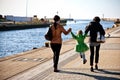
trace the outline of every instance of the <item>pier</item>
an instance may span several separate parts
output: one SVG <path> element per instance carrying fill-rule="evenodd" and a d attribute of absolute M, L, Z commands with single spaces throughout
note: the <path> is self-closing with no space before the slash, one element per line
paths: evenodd
<path fill-rule="evenodd" d="M 53 54 L 51 49 L 49 48 L 51 47 L 44 47 L 21 53 L 16 55 L 10 56 L 4 58 L 0 58 L 0 80 L 119 80 L 120 78 L 120 26 L 118 27 L 111 28 L 107 30 L 106 29 L 106 34 L 110 34 L 110 36 L 106 36 L 106 42 L 102 44 L 101 43 L 100 56 L 100 60 L 98 66 L 99 70 L 96 70 L 93 72 L 90 71 L 90 65 L 89 60 L 90 54 L 89 50 L 84 54 L 86 54 L 87 62 L 86 64 L 83 64 L 82 60 L 79 55 L 79 54 L 74 51 L 75 44 L 76 44 L 75 40 L 71 39 L 64 42 L 63 43 L 59 61 L 58 68 L 61 71 L 56 73 L 54 72 L 53 71 L 53 62 L 52 58 Z M 85 42 L 88 43 L 88 39 L 87 37 Z"/>

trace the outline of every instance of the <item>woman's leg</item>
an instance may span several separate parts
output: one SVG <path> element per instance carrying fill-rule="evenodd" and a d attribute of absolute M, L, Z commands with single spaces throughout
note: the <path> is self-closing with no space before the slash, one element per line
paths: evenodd
<path fill-rule="evenodd" d="M 61 46 L 61 44 L 51 44 L 51 47 L 54 54 L 53 58 L 54 66 L 53 64 L 54 69 L 58 70 L 57 69 L 58 61 L 59 61 L 59 57 Z"/>
<path fill-rule="evenodd" d="M 93 66 L 94 56 L 94 46 L 90 46 L 90 65 Z"/>
<path fill-rule="evenodd" d="M 93 72 L 94 71 L 93 68 L 94 54 L 94 46 L 90 46 L 90 54 L 91 52 L 90 57 L 90 63 L 91 69 L 89 69 Z"/>
<path fill-rule="evenodd" d="M 61 48 L 61 44 L 57 44 L 56 48 L 56 52 L 55 57 L 56 55 L 55 60 L 55 66 L 53 67 L 57 68 L 58 63 L 59 59 L 59 56 Z"/>
<path fill-rule="evenodd" d="M 96 47 L 96 54 L 95 59 L 95 63 L 98 63 L 99 59 L 99 55 L 100 45 L 99 45 L 97 46 Z"/>
<path fill-rule="evenodd" d="M 51 44 L 51 48 L 53 52 L 54 56 L 53 54 L 53 61 L 54 63 L 53 68 L 55 64 L 55 58 L 56 58 L 55 54 L 56 54 L 55 44 Z"/>
<path fill-rule="evenodd" d="M 98 69 L 98 66 L 97 65 L 99 61 L 99 55 L 100 45 L 98 45 L 97 47 L 96 45 L 96 49 L 95 62 L 95 68 Z"/>

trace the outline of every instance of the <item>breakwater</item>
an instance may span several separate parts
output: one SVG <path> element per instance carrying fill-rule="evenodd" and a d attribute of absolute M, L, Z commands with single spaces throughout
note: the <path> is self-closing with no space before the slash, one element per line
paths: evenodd
<path fill-rule="evenodd" d="M 113 21 L 115 24 L 120 23 L 120 18 L 102 18 L 103 21 Z"/>
<path fill-rule="evenodd" d="M 120 26 L 120 18 L 102 18 L 103 21 L 110 21 L 114 22 L 114 23 L 113 27 L 117 27 Z"/>
<path fill-rule="evenodd" d="M 0 31 L 4 31 L 15 30 L 27 29 L 38 28 L 47 27 L 51 24 L 50 23 L 47 23 L 43 24 L 18 24 L 20 25 L 15 24 L 11 24 L 7 25 L 8 24 L 4 25 L 1 25 L 0 27 Z"/>
<path fill-rule="evenodd" d="M 37 28 L 48 27 L 54 22 L 46 22 L 40 23 L 36 23 L 30 24 L 32 23 L 22 24 L 16 24 L 13 22 L 14 23 L 5 22 L 1 22 L 0 25 L 0 31 L 6 31 L 13 30 L 17 30 L 28 29 Z M 63 19 L 59 22 L 63 25 L 67 25 L 66 24 L 68 20 L 69 19 Z"/>

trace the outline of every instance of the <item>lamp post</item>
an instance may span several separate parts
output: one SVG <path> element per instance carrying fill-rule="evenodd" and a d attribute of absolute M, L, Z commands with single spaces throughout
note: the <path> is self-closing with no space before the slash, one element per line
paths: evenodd
<path fill-rule="evenodd" d="M 26 16 L 27 18 L 28 6 L 28 0 L 26 0 Z"/>

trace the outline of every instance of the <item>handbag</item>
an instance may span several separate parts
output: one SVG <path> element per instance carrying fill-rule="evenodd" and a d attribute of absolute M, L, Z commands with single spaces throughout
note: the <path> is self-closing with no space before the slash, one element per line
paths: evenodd
<path fill-rule="evenodd" d="M 51 41 L 52 39 L 52 30 L 50 26 L 47 32 L 44 36 L 46 40 Z"/>
<path fill-rule="evenodd" d="M 97 35 L 97 40 L 95 40 L 99 43 L 104 43 L 105 41 L 105 36 L 100 34 L 100 32 L 98 32 Z"/>

